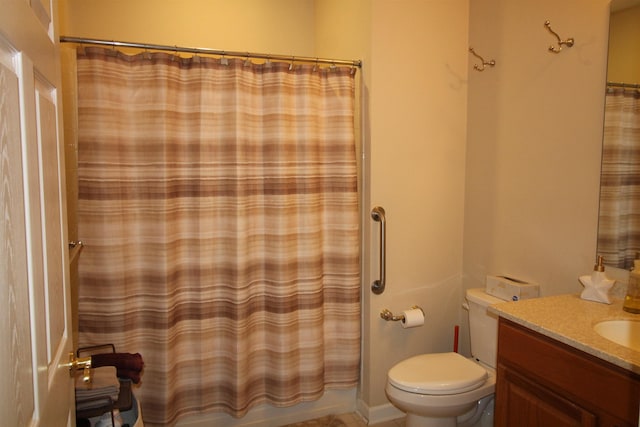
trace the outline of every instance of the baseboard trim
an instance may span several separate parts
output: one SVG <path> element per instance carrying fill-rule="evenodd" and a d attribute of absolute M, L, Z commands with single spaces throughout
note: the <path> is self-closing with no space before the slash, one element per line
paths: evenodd
<path fill-rule="evenodd" d="M 356 403 L 356 409 L 359 414 L 367 420 L 368 425 L 372 425 L 401 418 L 403 418 L 406 414 L 399 410 L 390 403 L 370 407 L 362 400 L 358 399 Z"/>

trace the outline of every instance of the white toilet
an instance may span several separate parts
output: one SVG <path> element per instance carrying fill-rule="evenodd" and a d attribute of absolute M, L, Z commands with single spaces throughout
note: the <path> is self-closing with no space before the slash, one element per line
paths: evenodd
<path fill-rule="evenodd" d="M 389 370 L 385 391 L 392 404 L 407 414 L 405 425 L 409 427 L 485 427 L 493 426 L 493 402 L 496 378 L 495 370 L 497 353 L 497 317 L 486 310 L 489 305 L 504 301 L 488 294 L 482 289 L 468 289 L 466 294 L 469 316 L 472 358 L 468 359 L 457 353 L 439 353 L 418 355 L 400 362 Z"/>

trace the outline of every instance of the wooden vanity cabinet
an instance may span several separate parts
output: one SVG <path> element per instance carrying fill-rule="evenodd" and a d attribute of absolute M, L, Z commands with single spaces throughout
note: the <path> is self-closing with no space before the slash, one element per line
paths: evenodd
<path fill-rule="evenodd" d="M 495 419 L 495 427 L 554 427 L 577 426 L 608 427 L 638 427 L 638 420 L 640 396 L 640 376 L 503 318 L 499 318 L 499 327 Z"/>

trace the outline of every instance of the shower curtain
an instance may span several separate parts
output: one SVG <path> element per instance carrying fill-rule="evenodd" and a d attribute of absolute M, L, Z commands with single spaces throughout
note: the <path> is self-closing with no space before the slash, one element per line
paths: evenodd
<path fill-rule="evenodd" d="M 598 238 L 598 254 L 604 257 L 607 264 L 626 269 L 633 267 L 633 262 L 640 250 L 640 89 L 608 88 L 606 96 L 603 150 Z"/>
<path fill-rule="evenodd" d="M 77 51 L 78 125 L 79 234 L 85 245 L 79 268 L 79 345 L 114 343 L 118 352 L 141 352 L 146 365 L 138 391 L 146 424 L 172 424 L 185 415 L 221 411 L 240 418 L 255 404 L 286 406 L 319 398 L 327 388 L 352 388 L 358 383 L 360 354 L 360 297 L 359 234 L 356 155 L 354 140 L 354 69 L 270 62 L 258 64 L 241 59 L 194 57 L 186 58 L 164 53 L 145 53 L 129 56 L 112 49 L 82 47 Z"/>

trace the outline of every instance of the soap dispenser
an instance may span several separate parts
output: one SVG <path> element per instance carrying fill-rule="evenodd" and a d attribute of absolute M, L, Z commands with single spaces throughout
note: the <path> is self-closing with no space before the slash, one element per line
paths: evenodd
<path fill-rule="evenodd" d="M 624 302 L 623 306 L 623 310 L 631 313 L 640 314 L 640 259 L 634 259 L 634 268 L 630 273 L 628 282 L 627 291 Z"/>
<path fill-rule="evenodd" d="M 584 285 L 584 289 L 581 295 L 581 299 L 609 304 L 612 304 L 609 296 L 609 291 L 612 287 L 615 281 L 607 278 L 605 272 L 602 255 L 597 257 L 597 262 L 591 275 L 586 275 L 579 278 L 580 282 Z M 640 280 L 640 268 L 638 271 L 639 275 L 638 277 Z"/>

